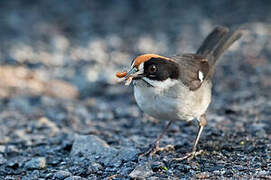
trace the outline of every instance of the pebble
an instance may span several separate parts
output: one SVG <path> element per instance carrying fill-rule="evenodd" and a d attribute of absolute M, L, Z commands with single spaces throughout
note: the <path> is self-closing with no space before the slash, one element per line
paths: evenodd
<path fill-rule="evenodd" d="M 86 178 L 83 178 L 79 176 L 70 176 L 72 177 L 68 177 L 63 180 L 86 180 Z"/>
<path fill-rule="evenodd" d="M 31 107 L 29 103 L 29 100 L 27 98 L 23 97 L 17 97 L 15 98 L 10 99 L 10 101 L 8 105 L 11 108 L 17 109 L 22 111 L 26 113 L 32 113 L 30 112 L 34 109 L 32 108 Z"/>
<path fill-rule="evenodd" d="M 189 165 L 181 164 L 176 168 L 179 170 L 184 173 L 190 172 L 189 171 L 191 168 Z"/>
<path fill-rule="evenodd" d="M 94 173 L 96 173 L 104 168 L 103 167 L 101 164 L 95 162 L 90 165 L 92 166 L 89 166 L 89 170 Z"/>
<path fill-rule="evenodd" d="M 120 107 L 116 108 L 115 111 L 117 117 L 131 117 L 135 118 L 139 117 L 141 113 L 139 109 L 135 106 L 131 106 L 130 108 L 129 106 L 125 108 L 126 109 Z"/>
<path fill-rule="evenodd" d="M 71 153 L 70 153 L 72 158 L 77 159 L 78 155 L 82 155 L 86 158 L 90 160 L 90 163 L 95 162 L 97 161 L 97 156 L 98 158 L 98 163 L 99 161 L 102 163 L 107 164 L 111 162 L 117 155 L 117 150 L 111 147 L 104 141 L 98 137 L 93 135 L 79 135 L 81 136 L 76 136 L 72 147 Z"/>
<path fill-rule="evenodd" d="M 62 180 L 68 177 L 72 176 L 72 174 L 70 172 L 62 170 L 61 170 L 59 171 L 58 171 L 54 174 L 53 179 L 60 180 Z"/>
<path fill-rule="evenodd" d="M 12 176 L 5 176 L 5 180 L 17 180 L 17 178 Z"/>
<path fill-rule="evenodd" d="M 156 161 L 151 164 L 151 169 L 155 172 L 167 169 L 165 166 L 166 165 L 162 162 Z"/>
<path fill-rule="evenodd" d="M 139 150 L 132 148 L 124 148 L 124 147 L 119 150 L 114 149 L 116 148 L 111 147 L 104 141 L 98 137 L 93 135 L 89 135 L 85 136 L 81 135 L 76 137 L 72 147 L 71 154 L 70 154 L 74 159 L 78 159 L 78 155 L 82 155 L 84 157 L 89 160 L 89 163 L 94 163 L 92 162 L 103 164 L 106 166 L 113 166 L 116 168 L 121 166 L 123 162 L 131 161 L 135 161 L 139 152 Z"/>
<path fill-rule="evenodd" d="M 14 158 L 8 161 L 7 162 L 6 166 L 13 169 L 16 169 L 20 166 L 19 161 L 20 163 L 20 159 L 16 158 Z"/>
<path fill-rule="evenodd" d="M 138 165 L 129 175 L 129 177 L 137 179 L 144 179 L 152 175 L 153 173 L 153 172 L 149 165 L 147 164 L 141 164 L 143 165 Z"/>
<path fill-rule="evenodd" d="M 0 154 L 0 165 L 1 165 L 7 162 L 7 160 L 2 156 L 4 155 Z"/>
<path fill-rule="evenodd" d="M 256 177 L 269 179 L 270 177 L 271 179 L 271 172 L 270 171 L 260 170 L 261 171 L 256 171 L 255 176 L 256 174 Z"/>
<path fill-rule="evenodd" d="M 34 170 L 32 171 L 26 172 L 28 173 L 24 176 L 23 176 L 21 180 L 32 180 L 39 179 L 40 180 L 39 176 L 40 178 L 40 172 L 38 170 Z"/>
<path fill-rule="evenodd" d="M 125 162 L 134 161 L 137 159 L 138 155 L 141 152 L 137 149 L 131 147 L 129 148 L 124 147 L 126 148 L 122 148 L 119 150 L 118 159 Z"/>
<path fill-rule="evenodd" d="M 18 154 L 20 151 L 17 146 L 13 145 L 7 145 L 5 151 L 5 153 L 9 153 L 12 154 L 10 153 Z"/>
<path fill-rule="evenodd" d="M 207 179 L 211 177 L 209 176 L 211 176 L 209 172 L 202 172 L 197 174 L 196 173 L 196 178 L 199 179 Z"/>
<path fill-rule="evenodd" d="M 44 169 L 46 166 L 46 158 L 44 157 L 36 157 L 30 160 L 25 163 L 25 168 L 30 169 Z"/>
<path fill-rule="evenodd" d="M 6 146 L 2 145 L 0 145 L 0 153 L 4 153 L 5 152 Z"/>

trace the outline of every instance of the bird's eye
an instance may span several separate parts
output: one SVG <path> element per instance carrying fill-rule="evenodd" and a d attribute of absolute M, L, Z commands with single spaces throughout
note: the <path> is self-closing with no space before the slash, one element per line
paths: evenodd
<path fill-rule="evenodd" d="M 151 73 L 155 73 L 157 71 L 157 67 L 154 65 L 152 65 L 148 67 L 148 72 Z"/>

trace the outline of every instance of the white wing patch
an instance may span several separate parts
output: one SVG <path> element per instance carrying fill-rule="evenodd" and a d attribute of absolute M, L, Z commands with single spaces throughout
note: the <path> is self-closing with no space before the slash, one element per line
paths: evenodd
<path fill-rule="evenodd" d="M 198 77 L 201 82 L 203 82 L 204 76 L 202 72 L 200 70 L 198 73 Z"/>

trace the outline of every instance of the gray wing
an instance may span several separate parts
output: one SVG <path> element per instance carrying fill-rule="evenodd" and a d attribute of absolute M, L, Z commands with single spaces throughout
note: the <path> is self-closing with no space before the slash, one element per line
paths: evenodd
<path fill-rule="evenodd" d="M 209 71 L 209 66 L 208 59 L 200 55 L 196 54 L 183 54 L 185 55 L 171 57 L 171 59 L 172 59 L 178 63 L 179 67 L 179 78 L 183 83 L 185 85 L 191 90 L 193 91 L 197 90 L 206 79 L 207 75 Z"/>
<path fill-rule="evenodd" d="M 208 35 L 196 53 L 197 54 L 186 54 L 179 56 L 171 57 L 176 61 L 177 61 L 180 67 L 180 80 L 193 91 L 198 89 L 204 81 L 209 80 L 212 76 L 214 72 L 215 64 L 219 57 L 222 56 L 225 51 L 237 40 L 242 36 L 242 32 L 239 28 L 231 31 L 225 27 L 218 26 Z"/>

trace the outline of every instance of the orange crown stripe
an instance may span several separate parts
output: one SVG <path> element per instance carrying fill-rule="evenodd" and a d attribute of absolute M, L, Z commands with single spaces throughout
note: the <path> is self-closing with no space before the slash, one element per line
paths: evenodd
<path fill-rule="evenodd" d="M 137 57 L 136 58 L 134 61 L 133 65 L 134 67 L 138 67 L 140 64 L 149 60 L 152 58 L 162 58 L 166 60 L 170 60 L 169 58 L 162 56 L 154 54 L 143 54 L 145 55 L 141 55 Z"/>

